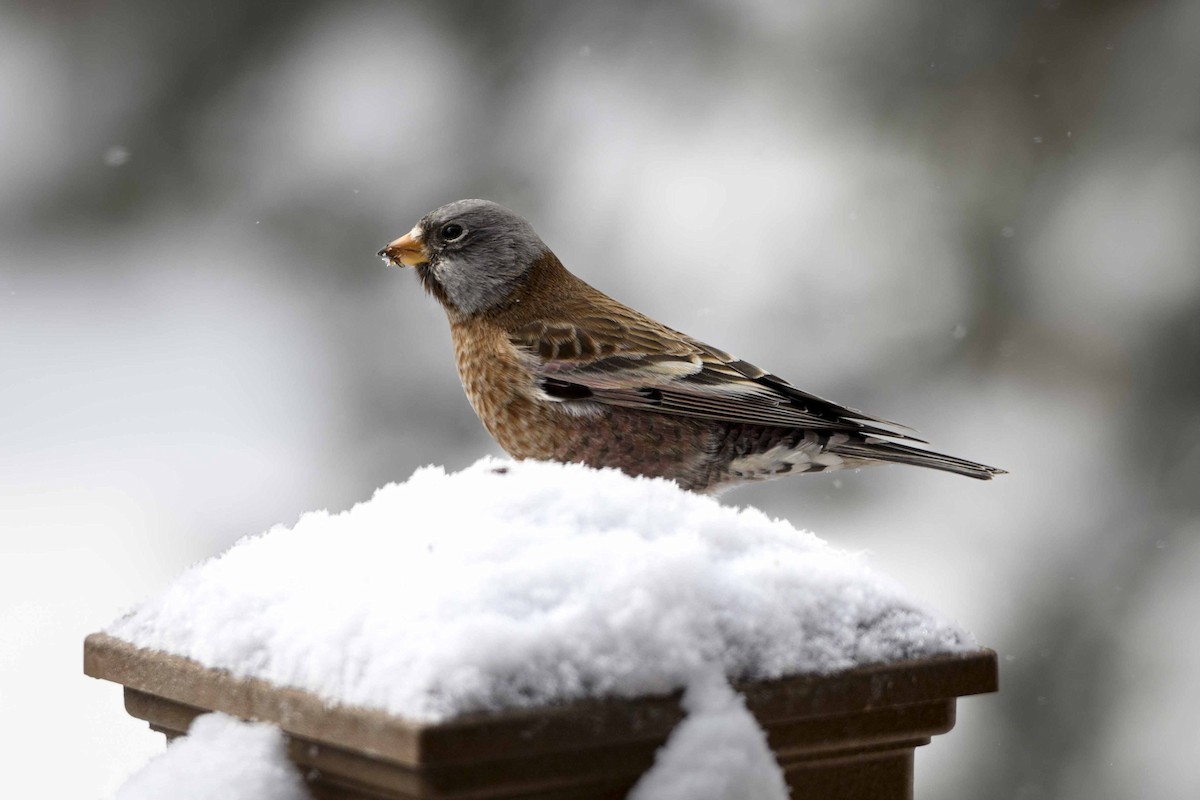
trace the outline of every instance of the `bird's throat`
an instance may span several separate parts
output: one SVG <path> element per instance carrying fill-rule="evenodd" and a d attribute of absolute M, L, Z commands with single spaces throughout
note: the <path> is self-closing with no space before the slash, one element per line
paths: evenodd
<path fill-rule="evenodd" d="M 432 265 L 428 262 L 418 264 L 414 267 L 424 290 L 433 297 L 448 310 L 453 307 L 449 299 L 447 293 L 435 274 Z"/>

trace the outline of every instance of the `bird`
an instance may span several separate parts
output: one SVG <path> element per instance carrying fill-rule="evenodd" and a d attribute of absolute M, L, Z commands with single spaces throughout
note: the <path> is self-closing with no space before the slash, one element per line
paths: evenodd
<path fill-rule="evenodd" d="M 443 306 L 449 322 L 458 373 L 469 402 L 489 433 L 511 457 L 614 467 L 630 475 L 666 478 L 695 493 L 717 493 L 736 486 L 782 476 L 890 463 L 914 465 L 985 480 L 1006 471 L 916 446 L 926 444 L 906 427 L 818 397 L 765 370 L 671 328 L 615 300 L 569 272 L 523 216 L 488 200 L 468 199 L 450 203 L 425 215 L 408 232 L 377 252 L 387 265 L 414 269 L 424 290 Z"/>

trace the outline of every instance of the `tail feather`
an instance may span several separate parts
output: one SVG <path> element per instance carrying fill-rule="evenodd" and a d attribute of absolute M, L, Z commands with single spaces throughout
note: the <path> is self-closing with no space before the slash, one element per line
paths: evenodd
<path fill-rule="evenodd" d="M 872 461 L 913 465 L 949 472 L 981 480 L 989 480 L 995 475 L 1006 474 L 1005 470 L 940 453 L 920 449 L 900 443 L 869 439 L 864 441 L 839 444 L 832 447 L 831 451 L 840 455 Z"/>

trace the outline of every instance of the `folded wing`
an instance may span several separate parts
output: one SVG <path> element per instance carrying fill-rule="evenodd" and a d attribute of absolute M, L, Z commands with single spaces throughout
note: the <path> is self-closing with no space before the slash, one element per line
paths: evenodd
<path fill-rule="evenodd" d="M 872 435 L 921 442 L 915 436 L 889 429 L 896 424 L 803 392 L 777 376 L 626 309 L 609 317 L 583 317 L 570 322 L 538 322 L 527 325 L 510 336 L 514 345 L 533 361 L 542 390 L 548 399 L 565 403 L 592 403 L 736 423 Z"/>

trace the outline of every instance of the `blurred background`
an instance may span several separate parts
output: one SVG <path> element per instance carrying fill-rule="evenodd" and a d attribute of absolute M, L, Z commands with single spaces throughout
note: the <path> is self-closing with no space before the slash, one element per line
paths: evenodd
<path fill-rule="evenodd" d="M 163 742 L 123 712 L 119 689 L 81 676 L 81 641 L 195 561 L 312 508 L 343 509 L 429 462 L 458 469 L 496 450 L 459 389 L 443 315 L 410 274 L 384 268 L 374 253 L 428 210 L 461 197 L 488 197 L 519 210 L 577 275 L 642 311 L 838 401 L 914 425 L 940 449 L 1011 470 L 990 485 L 923 470 L 892 468 L 787 479 L 726 494 L 724 503 L 755 505 L 870 558 L 1001 654 L 1002 693 L 960 702 L 959 728 L 918 753 L 919 798 L 1192 798 L 1200 796 L 1200 648 L 1195 632 L 1200 586 L 1200 2 L 1114 0 L 742 2 L 107 2 L 9 2 L 0 7 L 0 756 L 13 796 L 106 797 Z"/>

